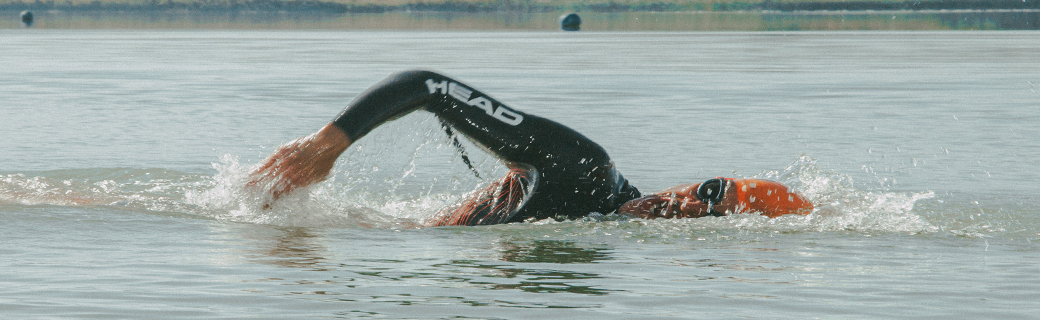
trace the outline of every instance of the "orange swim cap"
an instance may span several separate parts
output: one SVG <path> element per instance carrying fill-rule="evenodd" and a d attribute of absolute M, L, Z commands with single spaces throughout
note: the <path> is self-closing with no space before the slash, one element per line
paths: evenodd
<path fill-rule="evenodd" d="M 737 213 L 752 212 L 758 212 L 766 216 L 774 218 L 787 214 L 794 214 L 805 215 L 810 213 L 815 206 L 799 194 L 790 190 L 787 186 L 774 181 L 758 179 L 733 179 L 725 178 L 727 185 L 725 199 L 718 203 L 715 210 Z"/>

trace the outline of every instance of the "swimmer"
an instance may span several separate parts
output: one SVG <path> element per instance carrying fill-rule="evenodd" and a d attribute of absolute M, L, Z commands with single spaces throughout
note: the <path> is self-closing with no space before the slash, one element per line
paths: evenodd
<path fill-rule="evenodd" d="M 458 204 L 443 209 L 424 223 L 430 226 L 467 225 L 487 225 L 545 219 L 576 219 L 594 212 L 626 214 L 644 218 L 691 218 L 749 212 L 756 212 L 772 217 L 788 214 L 807 214 L 814 208 L 810 202 L 777 182 L 754 179 L 713 178 L 703 183 L 681 185 L 644 196 L 621 175 L 604 149 L 583 135 L 559 123 L 514 109 L 459 81 L 436 72 L 418 70 L 397 73 L 361 93 L 331 122 L 315 133 L 282 146 L 262 162 L 252 174 L 251 185 L 269 186 L 274 200 L 296 189 L 323 181 L 329 174 L 339 156 L 353 144 L 381 124 L 417 110 L 430 111 L 443 122 L 448 130 L 457 131 L 501 160 L 510 170 L 506 176 L 471 194 Z"/>

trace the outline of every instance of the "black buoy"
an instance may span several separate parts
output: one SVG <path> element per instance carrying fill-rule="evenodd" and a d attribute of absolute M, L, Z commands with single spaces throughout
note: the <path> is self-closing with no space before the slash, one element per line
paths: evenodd
<path fill-rule="evenodd" d="M 21 13 L 20 15 L 22 23 L 25 27 L 31 27 L 33 23 L 33 13 L 27 10 L 22 12 Z"/>
<path fill-rule="evenodd" d="M 566 14 L 560 17 L 561 29 L 565 31 L 580 31 L 581 19 L 576 13 L 569 13 L 571 14 Z"/>

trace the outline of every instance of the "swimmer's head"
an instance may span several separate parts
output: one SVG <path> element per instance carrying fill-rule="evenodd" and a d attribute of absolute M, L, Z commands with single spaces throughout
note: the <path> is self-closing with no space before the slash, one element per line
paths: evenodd
<path fill-rule="evenodd" d="M 814 207 L 806 198 L 777 182 L 758 179 L 744 179 L 714 178 L 701 183 L 680 185 L 649 195 L 632 200 L 623 205 L 617 212 L 649 219 L 658 218 L 694 218 L 708 216 L 719 216 L 728 214 L 756 212 L 771 217 L 776 217 L 787 214 L 809 214 Z"/>

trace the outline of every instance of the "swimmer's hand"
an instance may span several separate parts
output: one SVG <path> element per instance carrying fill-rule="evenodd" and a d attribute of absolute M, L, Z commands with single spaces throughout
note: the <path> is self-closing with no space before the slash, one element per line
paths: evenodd
<path fill-rule="evenodd" d="M 246 186 L 258 186 L 262 188 L 269 188 L 270 201 L 275 201 L 282 196 L 299 188 L 311 185 L 326 179 L 338 158 L 352 143 L 348 136 L 339 128 L 329 124 L 324 127 L 319 131 L 306 137 L 297 139 L 280 147 L 260 164 L 251 174 L 251 179 Z M 264 208 L 269 207 L 270 203 L 265 203 Z"/>

